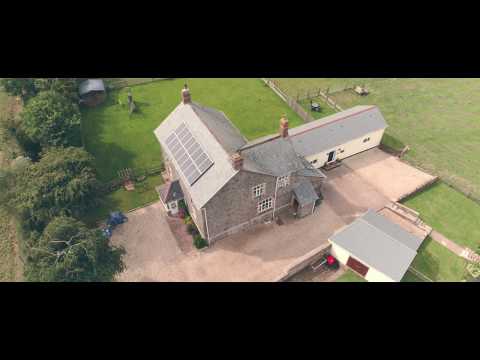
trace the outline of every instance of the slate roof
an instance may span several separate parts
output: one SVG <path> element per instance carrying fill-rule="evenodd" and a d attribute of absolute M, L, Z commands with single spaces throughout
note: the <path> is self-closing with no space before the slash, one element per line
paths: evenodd
<path fill-rule="evenodd" d="M 405 230 L 398 225 L 393 223 L 373 210 L 369 210 L 366 214 L 354 221 L 353 223 L 331 236 L 330 240 L 335 244 L 346 250 L 359 260 L 369 266 L 383 273 L 395 281 L 400 281 L 403 277 L 417 253 L 416 251 L 420 245 L 422 241 Z"/>
<path fill-rule="evenodd" d="M 87 94 L 92 91 L 105 91 L 105 86 L 103 80 L 99 79 L 90 79 L 83 81 L 79 86 L 79 92 L 80 96 Z"/>
<path fill-rule="evenodd" d="M 305 180 L 297 184 L 293 189 L 293 191 L 298 202 L 300 206 L 303 206 L 311 204 L 318 200 L 319 198 L 313 187 L 313 186 L 310 181 Z"/>
<path fill-rule="evenodd" d="M 176 180 L 166 184 L 164 184 L 156 188 L 157 192 L 164 203 L 166 204 L 170 202 L 175 201 L 182 200 L 184 197 L 184 195 L 179 182 L 180 181 Z"/>
<path fill-rule="evenodd" d="M 229 150 L 234 148 L 239 144 L 244 142 L 239 134 L 235 135 L 238 130 L 232 129 L 227 129 L 227 122 L 231 122 L 223 114 L 215 110 L 204 107 L 192 102 L 187 104 L 180 103 L 166 119 L 161 124 L 154 132 L 164 151 L 168 157 L 174 161 L 173 157 L 166 145 L 166 140 L 171 133 L 184 122 L 197 141 L 214 163 L 192 186 L 188 186 L 188 182 L 184 177 L 183 182 L 189 189 L 189 194 L 193 203 L 197 209 L 201 208 L 232 178 L 239 172 L 232 167 L 230 160 L 230 154 Z M 179 171 L 179 176 L 183 177 L 183 172 Z"/>
<path fill-rule="evenodd" d="M 242 150 L 240 152 L 244 160 L 244 168 L 248 170 L 260 172 L 274 176 L 283 176 L 296 171 L 304 170 L 306 166 L 306 162 L 301 159 L 296 152 L 291 142 L 288 138 L 284 138 L 277 136 L 276 138 L 254 146 L 246 147 Z M 312 169 L 311 171 L 315 171 L 312 165 L 308 167 Z M 321 172 L 317 171 L 318 176 L 322 176 Z"/>
<path fill-rule="evenodd" d="M 388 126 L 379 109 L 375 106 L 357 106 L 352 108 L 324 118 L 290 129 L 289 134 L 294 147 L 298 154 L 306 157 L 326 151 L 351 141 L 362 137 L 374 131 L 384 129 Z"/>

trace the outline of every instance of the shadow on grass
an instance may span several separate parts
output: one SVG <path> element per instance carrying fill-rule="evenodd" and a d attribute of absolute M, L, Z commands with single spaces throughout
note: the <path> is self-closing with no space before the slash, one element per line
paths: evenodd
<path fill-rule="evenodd" d="M 405 147 L 405 144 L 398 139 L 386 133 L 384 133 L 382 141 L 382 145 L 395 151 L 398 152 L 402 151 Z"/>
<path fill-rule="evenodd" d="M 434 281 L 438 281 L 440 268 L 439 259 L 434 256 L 426 249 L 429 244 L 433 241 L 431 237 L 427 237 L 423 242 L 419 249 L 416 257 L 412 265 L 413 268 L 425 275 Z"/>

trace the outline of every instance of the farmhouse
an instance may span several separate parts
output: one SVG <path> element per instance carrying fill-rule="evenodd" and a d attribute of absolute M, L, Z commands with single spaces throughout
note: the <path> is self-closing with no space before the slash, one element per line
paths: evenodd
<path fill-rule="evenodd" d="M 191 216 L 202 236 L 211 244 L 217 240 L 262 222 L 275 221 L 277 211 L 288 208 L 299 218 L 313 213 L 322 201 L 322 185 L 327 178 L 320 169 L 327 164 L 379 145 L 384 131 L 387 125 L 378 108 L 371 106 L 359 106 L 335 115 L 291 129 L 285 116 L 280 120 L 279 132 L 253 141 L 246 140 L 223 112 L 200 105 L 192 101 L 189 88 L 182 89 L 182 101 L 154 132 L 162 147 L 167 174 L 171 182 L 178 182 L 178 186 Z M 158 192 L 167 209 L 173 214 L 172 204 L 164 189 Z M 173 202 L 174 209 L 178 208 L 178 195 Z"/>
<path fill-rule="evenodd" d="M 379 282 L 397 282 L 402 279 L 416 255 L 422 240 L 408 232 L 398 225 L 391 222 L 386 218 L 370 209 L 362 216 L 349 225 L 335 233 L 329 240 L 332 245 L 332 252 L 341 263 L 349 267 L 368 281 Z"/>

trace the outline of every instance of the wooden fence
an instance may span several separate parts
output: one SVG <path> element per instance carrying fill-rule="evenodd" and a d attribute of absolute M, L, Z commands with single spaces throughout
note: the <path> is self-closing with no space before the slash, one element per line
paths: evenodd
<path fill-rule="evenodd" d="M 270 87 L 284 102 L 286 102 L 289 107 L 302 118 L 304 122 L 314 121 L 315 119 L 297 103 L 297 101 L 289 96 L 284 92 L 280 88 L 276 82 L 272 80 L 262 78 L 266 85 Z"/>
<path fill-rule="evenodd" d="M 132 169 L 133 178 L 138 179 L 142 177 L 148 178 L 147 177 L 159 174 L 164 171 L 164 165 L 158 167 L 152 168 L 146 168 Z M 122 187 L 124 183 L 124 179 L 118 178 L 102 184 L 101 184 L 100 188 L 100 192 L 106 194 L 110 193 Z"/>
<path fill-rule="evenodd" d="M 338 103 L 333 100 L 332 95 L 333 95 L 339 92 L 347 91 L 352 90 L 353 92 L 353 87 L 345 87 L 344 89 L 331 92 L 329 89 L 323 90 L 320 88 L 310 90 L 306 90 L 304 96 L 297 92 L 296 98 L 297 102 L 305 100 L 311 100 L 315 98 L 321 98 L 332 108 L 337 111 L 343 111 L 343 109 Z"/>
<path fill-rule="evenodd" d="M 129 86 L 133 86 L 142 84 L 146 83 L 150 83 L 156 81 L 165 80 L 169 80 L 172 78 L 112 78 L 108 79 L 105 79 L 107 86 L 114 89 L 118 89 Z"/>

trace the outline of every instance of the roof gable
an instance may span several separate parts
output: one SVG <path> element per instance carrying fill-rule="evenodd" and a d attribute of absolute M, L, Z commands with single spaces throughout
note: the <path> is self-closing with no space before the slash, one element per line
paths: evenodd
<path fill-rule="evenodd" d="M 199 209 L 203 207 L 237 172 L 232 166 L 230 160 L 230 155 L 205 124 L 194 110 L 195 105 L 181 103 L 173 111 L 154 132 L 164 151 L 169 158 L 173 159 L 173 155 L 166 144 L 167 139 L 171 134 L 181 123 L 185 123 L 192 134 L 203 149 L 207 152 L 213 163 L 213 164 L 194 184 L 190 186 L 188 181 L 184 176 L 182 171 L 178 171 L 184 183 L 195 206 Z M 174 163 L 178 170 L 178 164 Z"/>
<path fill-rule="evenodd" d="M 324 118 L 290 129 L 289 134 L 296 151 L 301 155 L 306 156 L 317 154 L 322 151 L 326 151 L 351 141 L 378 130 L 384 129 L 388 126 L 377 106 L 357 106 L 352 108 Z"/>
<path fill-rule="evenodd" d="M 396 224 L 390 223 L 387 219 L 370 209 L 366 214 L 356 220 L 352 223 L 329 238 L 332 242 L 346 250 L 361 261 L 385 274 L 396 281 L 400 281 L 408 269 L 416 255 L 416 251 L 404 241 L 412 235 L 399 227 L 392 232 L 393 225 L 397 226 Z"/>

